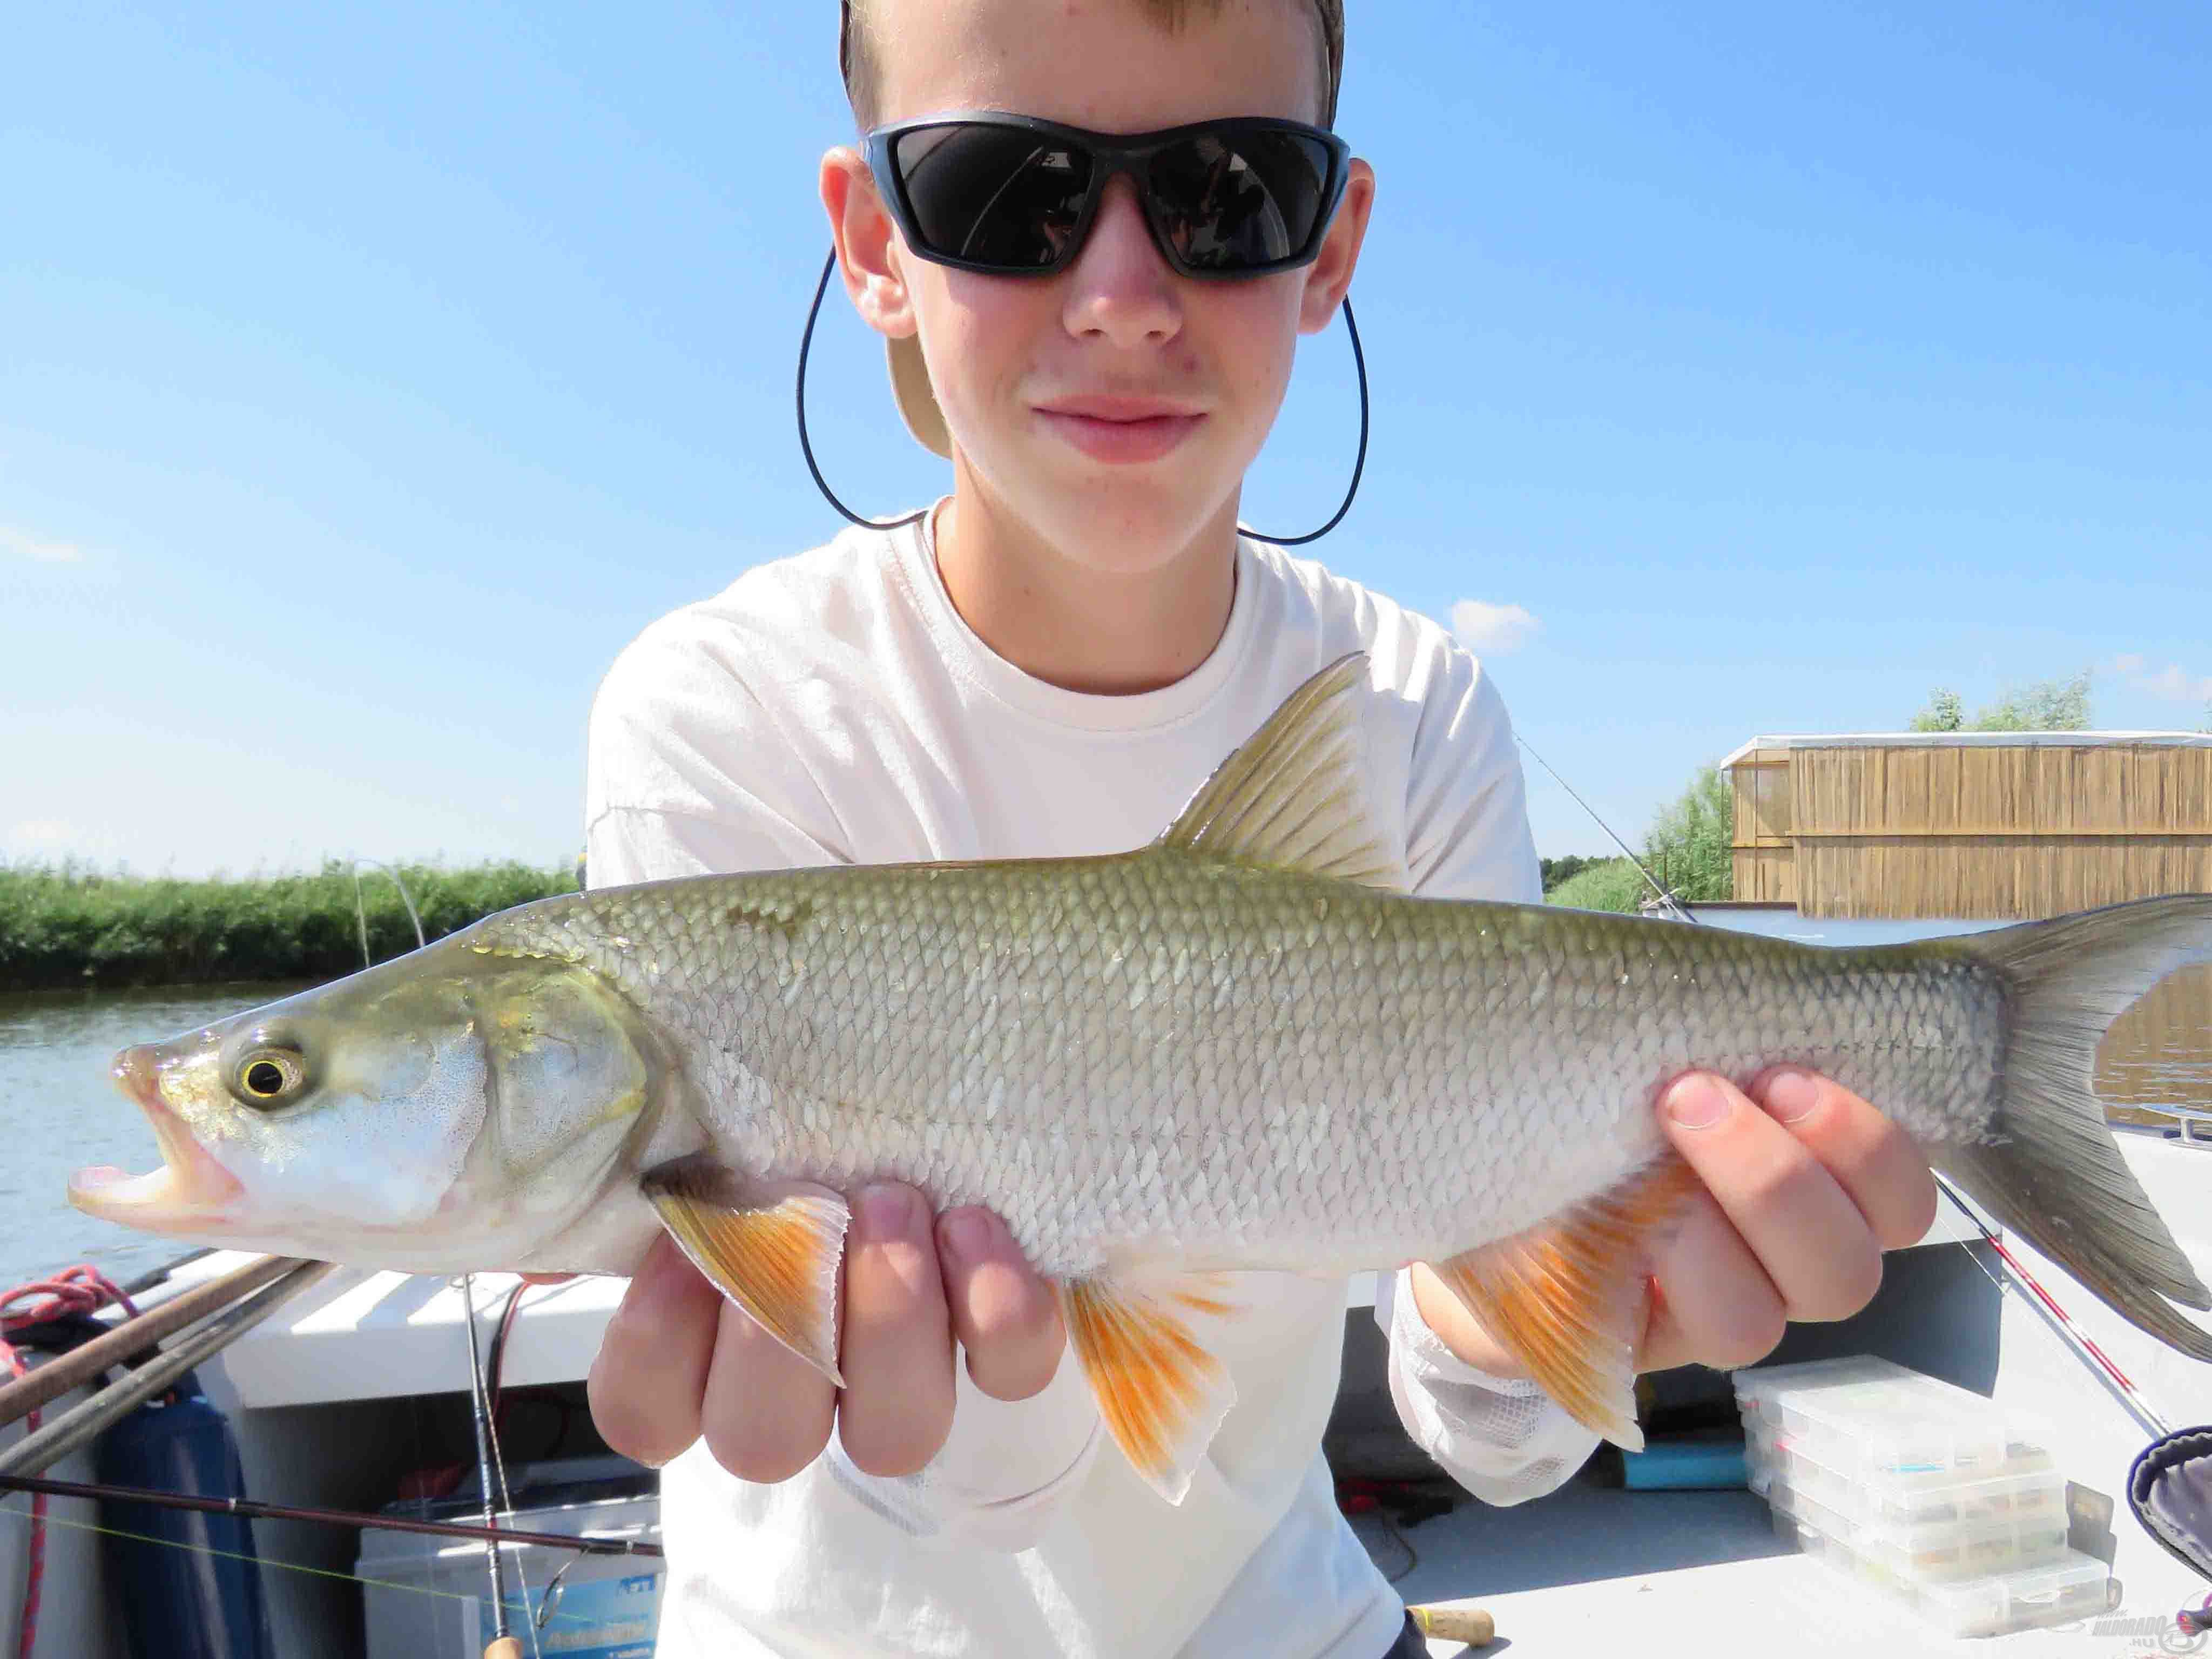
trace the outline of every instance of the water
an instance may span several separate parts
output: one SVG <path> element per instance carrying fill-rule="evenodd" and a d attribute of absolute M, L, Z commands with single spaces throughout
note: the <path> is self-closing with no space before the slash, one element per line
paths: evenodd
<path fill-rule="evenodd" d="M 76 1261 L 89 1261 L 122 1281 L 184 1254 L 189 1243 L 143 1234 L 81 1213 L 65 1202 L 67 1179 L 80 1166 L 112 1164 L 137 1174 L 157 1167 L 161 1155 L 142 1111 L 111 1085 L 106 1070 L 115 1051 L 133 1042 L 172 1036 L 288 994 L 298 985 L 235 984 L 118 992 L 56 992 L 0 995 L 0 1118 L 16 1151 L 0 1165 L 0 1291 Z"/>

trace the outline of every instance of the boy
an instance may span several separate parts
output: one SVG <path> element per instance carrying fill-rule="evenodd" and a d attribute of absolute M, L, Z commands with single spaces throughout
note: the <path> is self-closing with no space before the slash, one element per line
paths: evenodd
<path fill-rule="evenodd" d="M 900 404 L 916 434 L 951 453 L 954 491 L 916 524 L 848 532 L 650 628 L 609 672 L 591 723 L 588 854 L 592 884 L 801 864 L 1115 853 L 1144 843 L 1293 686 L 1348 649 L 1370 653 L 1370 782 L 1420 893 L 1521 901 L 1540 896 L 1518 766 L 1502 704 L 1476 663 L 1430 622 L 1237 533 L 1240 485 L 1281 400 L 1297 335 L 1327 327 L 1351 282 L 1375 193 L 1372 171 L 1329 149 L 1342 40 L 1341 0 L 872 0 L 848 9 L 846 82 L 864 131 L 924 115 L 1026 117 L 1116 137 L 1253 116 L 1316 130 L 1221 125 L 1087 198 L 1075 159 L 1090 141 L 972 120 L 875 148 L 907 220 L 895 223 L 866 156 L 833 150 L 819 179 L 848 293 L 891 346 Z M 665 1468 L 663 1656 L 842 1653 L 1376 1656 L 1421 1651 L 1393 1594 L 1338 1516 L 1318 1441 L 1338 1382 L 1342 1286 L 1253 1274 L 1224 1353 L 1238 1396 L 1182 1504 L 1168 1506 L 1108 1447 L 1048 1290 L 988 1212 L 932 1214 L 921 1194 L 884 1182 L 857 1194 L 842 1288 L 842 1395 L 757 1329 L 661 1243 L 630 1287 L 591 1377 L 593 1413 L 611 1444 Z M 1668 1132 L 1711 1188 L 1659 1261 L 1639 1364 L 1743 1364 L 1771 1346 L 1785 1317 L 1838 1317 L 1872 1294 L 1881 1249 L 1916 1239 L 1934 1206 L 1925 1164 L 1873 1109 L 1816 1078 L 1766 1079 L 1757 1105 L 1718 1079 L 1686 1079 L 1668 1099 Z M 1419 1267 L 1385 1278 L 1377 1316 L 1392 1340 L 1391 1386 L 1410 1431 L 1479 1496 L 1514 1502 L 1556 1486 L 1595 1443 L 1527 1382 L 1440 1281 Z M 1248 191 L 1236 217 L 1215 209 L 1231 179 Z"/>

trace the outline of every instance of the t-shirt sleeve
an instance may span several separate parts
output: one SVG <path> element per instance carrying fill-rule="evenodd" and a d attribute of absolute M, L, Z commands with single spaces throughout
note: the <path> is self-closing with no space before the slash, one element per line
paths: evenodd
<path fill-rule="evenodd" d="M 1510 719 L 1494 685 L 1468 653 L 1451 647 L 1426 696 L 1415 736 L 1407 809 L 1407 864 L 1416 893 L 1427 896 L 1532 902 L 1542 901 L 1540 871 L 1527 815 L 1524 779 Z M 1389 1386 L 1407 1434 L 1472 1493 L 1490 1504 L 1505 1505 L 1542 1496 L 1558 1487 L 1585 1462 L 1599 1439 L 1529 1382 L 1495 1377 L 1456 1358 L 1421 1318 L 1411 1287 L 1409 1268 L 1379 1278 L 1375 1316 L 1389 1345 Z"/>
<path fill-rule="evenodd" d="M 846 860 L 841 829 L 795 744 L 780 731 L 774 710 L 732 677 L 714 684 L 687 653 L 631 648 L 611 672 L 594 703 L 587 738 L 586 884 L 595 888 L 684 876 L 815 866 Z M 1090 1468 L 1102 1430 L 1096 1407 L 1072 1356 L 1065 1355 L 1052 1385 L 1027 1401 L 1000 1402 L 976 1390 L 961 1366 L 952 1431 L 936 1458 L 915 1476 L 895 1479 L 867 1475 L 851 1464 L 835 1437 L 826 1454 L 834 1479 L 914 1535 L 947 1537 L 1011 1553 L 1030 1547 Z"/>
<path fill-rule="evenodd" d="M 1522 902 L 1542 902 L 1540 868 L 1527 815 L 1524 777 L 1509 715 L 1494 684 L 1468 653 L 1449 647 L 1425 696 L 1413 738 L 1407 811 L 1407 863 L 1417 896 Z"/>

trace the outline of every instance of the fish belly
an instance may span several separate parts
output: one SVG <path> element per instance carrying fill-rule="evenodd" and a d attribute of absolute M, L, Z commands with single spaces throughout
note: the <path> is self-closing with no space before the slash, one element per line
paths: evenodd
<path fill-rule="evenodd" d="M 2003 1022 L 2002 1000 L 1971 963 L 1918 947 L 1836 951 L 1705 928 L 1540 907 L 1432 901 L 1158 849 L 1115 858 L 963 866 L 863 866 L 670 883 L 589 896 L 599 912 L 572 931 L 680 1051 L 717 1150 L 741 1170 L 812 1179 L 847 1193 L 876 1177 L 914 1182 L 941 1208 L 976 1202 L 998 1211 L 1041 1270 L 1070 1275 L 1146 1257 L 1206 1267 L 1340 1269 L 1445 1256 L 1532 1225 L 1635 1171 L 1662 1150 L 1654 1096 L 1684 1069 L 1707 1066 L 1742 1080 L 1778 1061 L 1809 1065 L 1868 1096 L 1926 1140 L 1971 1139 L 1989 1119 Z"/>

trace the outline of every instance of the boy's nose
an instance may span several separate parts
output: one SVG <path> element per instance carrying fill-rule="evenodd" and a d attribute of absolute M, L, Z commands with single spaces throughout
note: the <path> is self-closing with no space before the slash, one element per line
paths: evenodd
<path fill-rule="evenodd" d="M 1175 276 L 1153 240 L 1133 183 L 1124 177 L 1109 180 L 1084 247 L 1070 268 L 1065 315 L 1071 333 L 1103 333 L 1115 344 L 1126 346 L 1172 337 L 1180 327 L 1181 315 Z"/>

